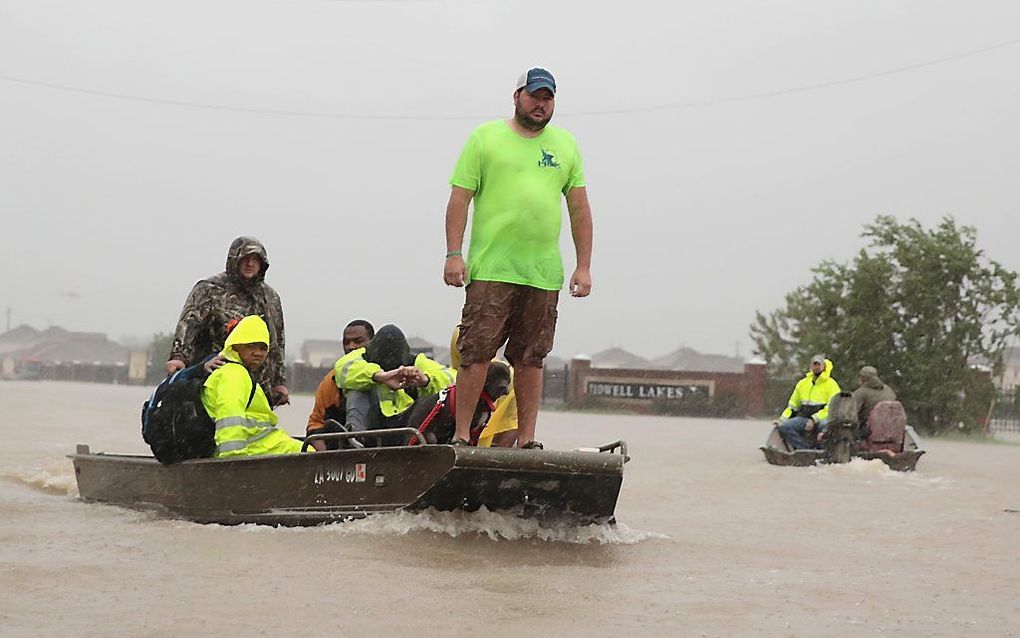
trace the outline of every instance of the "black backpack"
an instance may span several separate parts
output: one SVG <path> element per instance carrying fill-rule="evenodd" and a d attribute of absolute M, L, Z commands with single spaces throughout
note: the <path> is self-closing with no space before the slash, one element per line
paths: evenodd
<path fill-rule="evenodd" d="M 197 364 L 178 371 L 161 382 L 155 389 L 148 401 L 143 404 L 141 418 L 143 439 L 150 447 L 155 458 L 162 464 L 171 464 L 190 459 L 212 457 L 215 453 L 215 424 L 202 403 L 201 396 L 205 381 L 210 374 L 204 370 L 205 363 L 214 357 L 210 356 Z M 253 380 L 251 393 L 246 407 L 250 405 L 254 396 L 256 384 Z"/>

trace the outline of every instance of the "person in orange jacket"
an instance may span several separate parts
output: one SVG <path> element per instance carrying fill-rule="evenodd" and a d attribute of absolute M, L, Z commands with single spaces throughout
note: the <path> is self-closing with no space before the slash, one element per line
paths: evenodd
<path fill-rule="evenodd" d="M 326 424 L 326 420 L 333 420 L 342 424 L 345 420 L 344 394 L 336 383 L 335 372 L 332 368 L 323 378 L 315 392 L 315 402 L 307 423 L 306 434 L 311 435 L 332 431 Z M 342 346 L 345 355 L 370 343 L 375 334 L 375 329 L 371 323 L 362 319 L 356 319 L 347 324 L 342 335 Z M 317 450 L 335 449 L 337 444 L 315 439 L 309 444 Z"/>

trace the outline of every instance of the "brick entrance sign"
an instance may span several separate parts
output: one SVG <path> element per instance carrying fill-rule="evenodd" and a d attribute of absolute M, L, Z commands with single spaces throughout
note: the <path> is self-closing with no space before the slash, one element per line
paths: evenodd
<path fill-rule="evenodd" d="M 572 407 L 600 407 L 638 412 L 723 416 L 757 416 L 765 411 L 766 366 L 761 362 L 745 363 L 743 372 L 719 372 L 646 369 L 602 368 L 593 367 L 590 358 L 577 357 L 570 362 L 567 402 Z"/>

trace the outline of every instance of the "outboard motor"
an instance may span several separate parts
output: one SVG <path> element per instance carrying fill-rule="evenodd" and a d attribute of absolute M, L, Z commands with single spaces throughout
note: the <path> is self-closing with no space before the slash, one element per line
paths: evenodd
<path fill-rule="evenodd" d="M 857 417 L 854 402 L 850 393 L 843 391 L 830 399 L 828 416 L 829 422 L 822 439 L 822 446 L 825 453 L 825 460 L 829 463 L 845 463 L 849 462 L 856 446 L 855 439 L 855 432 L 857 428 Z"/>

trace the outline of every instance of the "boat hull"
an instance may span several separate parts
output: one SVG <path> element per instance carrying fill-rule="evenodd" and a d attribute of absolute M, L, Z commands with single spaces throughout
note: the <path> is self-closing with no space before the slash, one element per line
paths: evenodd
<path fill-rule="evenodd" d="M 791 450 L 782 438 L 777 427 L 773 427 L 764 445 L 760 447 L 768 463 L 773 465 L 802 467 L 833 462 L 824 450 L 817 449 Z M 869 452 L 858 449 L 852 451 L 852 458 L 859 458 L 867 460 L 878 459 L 892 469 L 898 471 L 914 471 L 919 460 L 925 453 L 918 436 L 912 426 L 907 426 L 904 441 L 904 448 L 902 452 L 893 454 L 886 452 Z"/>
<path fill-rule="evenodd" d="M 469 510 L 486 509 L 545 519 L 567 519 L 577 523 L 601 523 L 612 519 L 622 480 L 625 455 L 612 453 L 539 451 L 508 449 L 460 448 L 443 445 L 351 449 L 305 454 L 193 460 L 166 466 L 146 456 L 91 453 L 85 445 L 72 457 L 81 500 L 122 506 L 203 523 L 293 525 L 315 525 L 399 510 Z"/>

